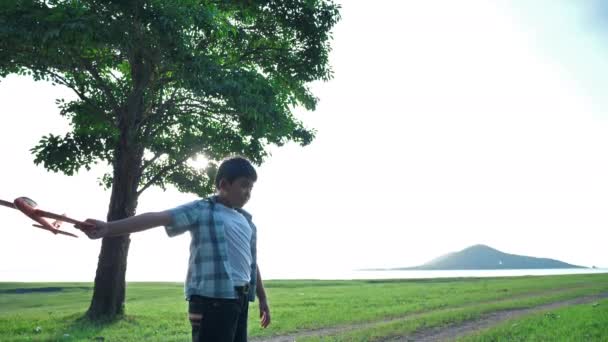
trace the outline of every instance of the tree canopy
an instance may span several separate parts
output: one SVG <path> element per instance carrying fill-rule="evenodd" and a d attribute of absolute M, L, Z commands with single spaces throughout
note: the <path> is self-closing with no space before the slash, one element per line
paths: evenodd
<path fill-rule="evenodd" d="M 338 18 L 338 7 L 329 1 L 59 1 L 26 1 L 6 0 L 0 8 L 0 72 L 25 74 L 71 88 L 79 97 L 72 101 L 59 100 L 60 113 L 70 120 L 73 130 L 63 136 L 48 134 L 34 149 L 36 163 L 42 163 L 47 169 L 71 175 L 82 167 L 88 168 L 97 161 L 114 162 L 118 141 L 125 138 L 143 149 L 139 193 L 150 186 L 172 184 L 180 190 L 204 195 L 210 192 L 209 172 L 213 171 L 214 163 L 205 171 L 188 166 L 184 161 L 200 153 L 213 162 L 229 154 L 243 154 L 259 164 L 265 158 L 268 144 L 282 145 L 289 140 L 308 145 L 315 133 L 292 116 L 293 107 L 301 106 L 312 111 L 317 101 L 306 85 L 313 80 L 329 80 L 331 72 L 328 62 L 330 30 Z M 111 187 L 113 174 L 104 176 L 106 186 Z M 121 136 L 128 129 L 129 135 Z"/>

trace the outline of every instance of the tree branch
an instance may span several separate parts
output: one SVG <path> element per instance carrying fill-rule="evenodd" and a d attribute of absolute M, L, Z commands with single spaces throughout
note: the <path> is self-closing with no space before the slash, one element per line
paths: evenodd
<path fill-rule="evenodd" d="M 145 169 L 146 169 L 158 159 L 163 153 L 158 152 L 156 153 L 155 153 L 154 157 L 150 159 L 145 161 L 140 170 L 141 170 L 142 174 Z"/>
<path fill-rule="evenodd" d="M 96 105 L 86 96 L 85 96 L 83 91 L 74 84 L 70 82 L 62 76 L 52 71 L 48 70 L 47 72 L 53 77 L 60 82 L 65 86 L 73 90 L 81 100 L 88 104 L 93 108 L 98 109 Z M 110 118 L 102 111 L 98 111 L 102 118 L 113 125 L 114 124 Z"/>
<path fill-rule="evenodd" d="M 161 118 L 168 108 L 175 103 L 176 93 L 177 95 L 178 88 L 175 88 L 169 99 L 163 103 L 159 106 L 155 113 L 148 116 L 143 119 L 140 126 L 146 127 L 143 134 L 143 140 L 147 142 L 151 135 L 152 137 L 157 130 L 152 130 L 154 119 Z"/>
<path fill-rule="evenodd" d="M 186 157 L 180 160 L 179 160 L 172 164 L 170 164 L 164 167 L 145 184 L 141 189 L 137 191 L 137 196 L 139 196 L 148 188 L 153 185 L 166 174 L 173 169 L 189 159 L 191 157 Z"/>
<path fill-rule="evenodd" d="M 91 75 L 94 79 L 99 87 L 106 95 L 110 101 L 112 106 L 115 113 L 119 112 L 120 107 L 118 102 L 114 96 L 111 90 L 103 79 L 100 75 L 98 71 L 89 61 L 85 59 L 81 59 L 81 63 L 82 62 L 85 68 Z"/>
<path fill-rule="evenodd" d="M 84 94 L 77 86 L 70 82 L 62 76 L 52 71 L 48 70 L 47 72 L 53 77 L 60 81 L 61 83 L 71 89 L 78 95 L 80 99 L 92 105 L 92 104 L 89 99 Z"/>

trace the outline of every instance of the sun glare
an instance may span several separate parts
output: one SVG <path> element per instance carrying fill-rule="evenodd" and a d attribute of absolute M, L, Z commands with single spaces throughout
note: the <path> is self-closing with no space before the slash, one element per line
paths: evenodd
<path fill-rule="evenodd" d="M 202 154 L 198 154 L 192 158 L 188 160 L 188 165 L 197 169 L 205 169 L 210 161 Z"/>

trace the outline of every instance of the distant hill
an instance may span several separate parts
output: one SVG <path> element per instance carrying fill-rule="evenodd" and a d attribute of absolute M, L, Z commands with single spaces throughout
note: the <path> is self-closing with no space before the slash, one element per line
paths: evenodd
<path fill-rule="evenodd" d="M 396 268 L 396 270 L 465 270 L 488 269 L 543 269 L 566 268 L 586 268 L 581 266 L 573 265 L 560 261 L 552 259 L 531 257 L 504 253 L 485 245 L 475 245 L 458 252 L 448 253 L 420 266 L 404 268 Z"/>

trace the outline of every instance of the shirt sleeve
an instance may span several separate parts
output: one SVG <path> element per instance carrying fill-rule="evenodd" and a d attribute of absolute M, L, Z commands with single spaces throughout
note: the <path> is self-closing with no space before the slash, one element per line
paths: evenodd
<path fill-rule="evenodd" d="M 171 223 L 164 228 L 169 237 L 177 236 L 198 226 L 199 218 L 201 211 L 201 202 L 203 201 L 198 200 L 177 207 L 169 210 L 171 217 Z"/>

